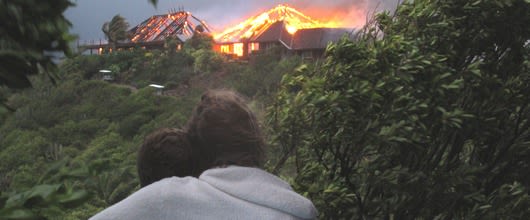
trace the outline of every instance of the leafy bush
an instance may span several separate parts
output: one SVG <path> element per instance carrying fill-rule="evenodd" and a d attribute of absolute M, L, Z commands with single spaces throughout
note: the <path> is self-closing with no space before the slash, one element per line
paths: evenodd
<path fill-rule="evenodd" d="M 138 129 L 141 127 L 146 123 L 150 121 L 150 117 L 145 115 L 140 114 L 138 115 L 133 115 L 122 120 L 119 125 L 119 132 L 121 136 L 128 137 L 134 137 L 137 133 Z"/>
<path fill-rule="evenodd" d="M 48 144 L 41 134 L 35 131 L 21 130 L 15 130 L 8 133 L 0 140 L 0 146 L 3 146 L 2 150 L 0 153 L 0 160 L 3 161 L 0 168 L 0 172 L 4 173 L 8 173 L 10 171 L 18 169 L 21 165 L 25 164 L 29 164 L 35 161 L 37 157 L 42 157 L 44 154 L 44 147 Z"/>
<path fill-rule="evenodd" d="M 177 100 L 175 98 L 155 95 L 154 91 L 148 88 L 133 91 L 128 88 L 113 85 L 105 82 L 88 80 L 84 81 L 66 80 L 54 87 L 42 82 L 37 82 L 35 88 L 10 96 L 10 102 L 17 110 L 7 117 L 0 127 L 0 158 L 2 162 L 0 166 L 0 188 L 4 192 L 11 192 L 15 195 L 40 184 L 61 183 L 63 179 L 44 183 L 35 179 L 56 161 L 68 158 L 74 158 L 66 170 L 85 169 L 85 179 L 66 180 L 64 186 L 74 186 L 83 188 L 93 195 L 89 203 L 82 206 L 93 211 L 89 213 L 76 211 L 76 216 L 88 217 L 101 208 L 106 207 L 122 199 L 136 189 L 138 184 L 134 168 L 137 148 L 146 134 L 157 128 L 181 125 L 195 103 Z M 24 206 L 35 214 L 42 216 L 39 206 Z M 43 215 L 70 218 L 66 213 L 59 213 L 53 208 L 55 214 Z M 122 175 L 114 175 L 120 169 L 125 169 Z M 13 211 L 18 209 L 5 208 Z M 64 192 L 58 188 L 60 194 Z"/>
<path fill-rule="evenodd" d="M 104 60 L 101 56 L 97 55 L 82 55 L 71 58 L 73 59 L 68 59 L 61 63 L 59 74 L 62 77 L 68 79 L 72 79 L 76 77 L 81 77 L 81 79 L 92 79 L 98 76 L 99 70 L 104 69 Z"/>
<path fill-rule="evenodd" d="M 69 179 L 82 178 L 86 177 L 87 173 L 79 169 L 67 169 L 69 159 L 64 159 L 54 163 L 47 169 L 40 171 L 39 175 L 32 175 L 33 180 L 40 177 L 38 180 L 34 180 L 37 184 L 29 188 L 22 191 L 3 191 L 0 195 L 0 219 L 47 219 L 61 215 L 65 209 L 78 207 L 90 198 L 90 194 L 85 190 L 79 189 L 71 185 L 64 182 L 65 179 Z M 53 184 L 49 182 L 57 182 Z"/>
<path fill-rule="evenodd" d="M 281 48 L 274 47 L 268 49 L 265 51 L 251 56 L 248 64 L 244 63 L 232 63 L 225 65 L 228 73 L 229 73 L 228 79 L 234 89 L 243 94 L 249 97 L 262 97 L 268 99 L 278 90 L 282 76 L 287 73 L 294 71 L 298 66 L 302 64 L 302 59 L 298 56 L 292 56 L 281 59 Z"/>
<path fill-rule="evenodd" d="M 356 41 L 345 40 L 328 47 L 326 62 L 315 68 L 301 68 L 291 75 L 285 76 L 276 106 L 271 111 L 271 125 L 284 155 L 295 155 L 299 174 L 294 183 L 296 188 L 306 193 L 317 205 L 323 219 L 520 219 L 530 215 L 529 178 L 526 174 L 530 164 L 530 110 L 528 105 L 530 88 L 530 29 L 529 2 L 520 0 L 498 1 L 441 1 L 417 0 L 403 3 L 394 15 L 384 13 L 377 16 L 377 21 L 362 30 Z"/>
<path fill-rule="evenodd" d="M 223 62 L 223 57 L 215 52 L 211 50 L 204 49 L 200 49 L 193 52 L 192 55 L 195 59 L 194 66 L 194 71 L 197 73 L 209 73 L 217 71 L 221 69 L 221 66 Z"/>

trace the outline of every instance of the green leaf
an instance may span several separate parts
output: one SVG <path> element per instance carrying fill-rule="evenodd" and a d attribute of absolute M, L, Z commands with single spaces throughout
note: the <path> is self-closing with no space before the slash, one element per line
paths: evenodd
<path fill-rule="evenodd" d="M 46 218 L 44 218 L 39 216 L 35 214 L 35 213 L 28 209 L 14 209 L 12 210 L 0 210 L 0 219 L 11 220 L 41 220 Z"/>
<path fill-rule="evenodd" d="M 87 201 L 90 197 L 90 195 L 87 191 L 83 190 L 78 191 L 70 192 L 69 193 L 58 197 L 58 202 L 64 206 L 64 207 L 71 208 L 76 207 L 82 204 Z"/>

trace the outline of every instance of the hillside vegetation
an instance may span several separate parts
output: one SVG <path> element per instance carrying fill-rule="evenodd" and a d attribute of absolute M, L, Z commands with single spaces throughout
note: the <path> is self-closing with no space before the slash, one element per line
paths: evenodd
<path fill-rule="evenodd" d="M 57 85 L 53 84 L 45 74 L 31 78 L 33 88 L 24 90 L 0 89 L 0 94 L 15 111 L 0 110 L 0 218 L 11 219 L 84 219 L 124 198 L 139 188 L 135 165 L 136 151 L 146 134 L 159 127 L 179 127 L 184 125 L 201 93 L 209 88 L 230 88 L 248 96 L 266 131 L 269 145 L 269 158 L 265 168 L 291 182 L 296 191 L 310 198 L 318 208 L 320 219 L 523 219 L 530 214 L 530 105 L 530 2 L 526 0 L 450 1 L 416 0 L 402 3 L 395 12 L 375 15 L 354 39 L 345 39 L 328 46 L 325 58 L 317 62 L 306 62 L 298 57 L 280 57 L 276 47 L 261 53 L 246 62 L 234 62 L 211 50 L 210 38 L 198 35 L 187 42 L 182 50 L 147 51 L 143 50 L 121 51 L 99 56 L 82 55 L 67 59 L 59 67 Z M 115 82 L 104 82 L 98 73 L 99 69 L 111 69 L 114 74 Z M 167 89 L 163 95 L 157 95 L 150 83 L 164 85 Z M 168 49 L 175 43 L 168 41 Z"/>
<path fill-rule="evenodd" d="M 284 155 L 291 156 L 295 162 L 297 174 L 294 181 L 297 190 L 306 193 L 317 205 L 323 219 L 523 219 L 530 215 L 530 165 L 530 25 L 530 3 L 526 1 L 469 1 L 453 0 L 443 1 L 417 0 L 404 2 L 394 14 L 382 13 L 360 33 L 356 42 L 346 40 L 328 47 L 328 56 L 323 64 L 314 68 L 300 68 L 295 73 L 285 76 L 274 108 L 271 112 L 271 123 Z"/>
<path fill-rule="evenodd" d="M 254 110 L 263 116 L 265 111 L 264 104 L 278 88 L 282 74 L 291 71 L 301 63 L 301 59 L 294 57 L 282 60 L 275 49 L 263 53 L 244 63 L 230 61 L 208 48 L 211 39 L 206 37 L 193 44 L 189 41 L 182 51 L 161 50 L 147 51 L 142 49 L 99 55 L 81 55 L 64 61 L 59 67 L 57 84 L 53 85 L 46 76 L 31 77 L 33 88 L 17 92 L 6 90 L 10 95 L 7 104 L 17 111 L 4 114 L 0 131 L 0 187 L 3 197 L 9 206 L 23 206 L 37 194 L 44 200 L 54 200 L 47 194 L 56 194 L 70 198 L 73 202 L 86 201 L 74 211 L 59 210 L 67 203 L 41 209 L 23 210 L 34 213 L 38 216 L 57 217 L 69 219 L 84 219 L 119 201 L 139 188 L 139 182 L 136 175 L 136 152 L 146 135 L 157 128 L 184 126 L 201 94 L 208 89 L 231 88 L 251 97 Z M 101 69 L 113 70 L 115 81 L 108 82 L 102 80 Z M 160 95 L 148 85 L 154 83 L 164 85 L 167 89 Z M 33 188 L 41 185 L 54 184 L 58 182 L 65 183 L 55 188 Z M 16 209 L 12 208 L 3 216 L 16 216 Z M 31 195 L 15 193 L 29 191 Z M 20 196 L 18 203 L 12 200 Z M 72 194 L 76 192 L 85 194 Z"/>

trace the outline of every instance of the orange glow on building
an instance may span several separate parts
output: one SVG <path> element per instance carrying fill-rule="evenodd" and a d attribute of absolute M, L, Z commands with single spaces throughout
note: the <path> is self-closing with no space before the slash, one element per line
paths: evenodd
<path fill-rule="evenodd" d="M 240 57 L 244 55 L 243 54 L 244 49 L 243 51 L 244 44 L 242 43 L 235 43 L 233 44 L 234 50 L 234 52 L 233 53 Z"/>
<path fill-rule="evenodd" d="M 203 21 L 198 19 L 189 12 L 183 11 L 179 11 L 164 15 L 159 15 L 151 17 L 131 30 L 131 42 L 141 42 L 160 41 L 172 36 L 177 36 L 185 38 L 180 40 L 183 40 L 189 38 L 193 35 L 195 27 L 200 25 L 209 32 L 209 26 Z"/>
<path fill-rule="evenodd" d="M 230 53 L 230 46 L 228 45 L 221 45 L 220 48 L 220 52 L 223 53 Z"/>
<path fill-rule="evenodd" d="M 250 43 L 250 52 L 254 51 L 259 50 L 259 43 L 253 42 L 254 43 Z"/>
<path fill-rule="evenodd" d="M 222 32 L 214 35 L 214 39 L 218 42 L 238 42 L 243 38 L 249 38 L 258 35 L 269 28 L 274 23 L 278 21 L 284 21 L 287 32 L 292 35 L 300 29 L 315 28 L 326 27 L 331 28 L 343 26 L 339 20 L 326 22 L 318 21 L 303 14 L 297 10 L 284 4 L 281 4 L 276 7 L 258 15 L 250 18 L 233 27 L 229 28 Z"/>

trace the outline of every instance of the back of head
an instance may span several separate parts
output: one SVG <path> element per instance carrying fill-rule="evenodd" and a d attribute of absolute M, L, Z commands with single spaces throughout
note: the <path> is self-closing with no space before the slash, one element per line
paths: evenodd
<path fill-rule="evenodd" d="M 202 97 L 194 112 L 192 117 L 188 123 L 188 132 L 193 145 L 197 148 L 196 156 L 200 161 L 198 167 L 199 172 L 216 166 L 233 165 L 246 166 L 253 167 L 260 166 L 263 159 L 263 155 L 264 140 L 255 115 L 251 112 L 243 97 L 232 91 L 222 90 L 208 91 Z"/>
<path fill-rule="evenodd" d="M 138 153 L 137 164 L 138 173 L 141 185 L 143 187 L 164 178 L 175 176 L 182 177 L 192 175 L 192 150 L 186 132 L 178 129 L 168 128 L 162 128 L 153 132 L 146 137 Z"/>

